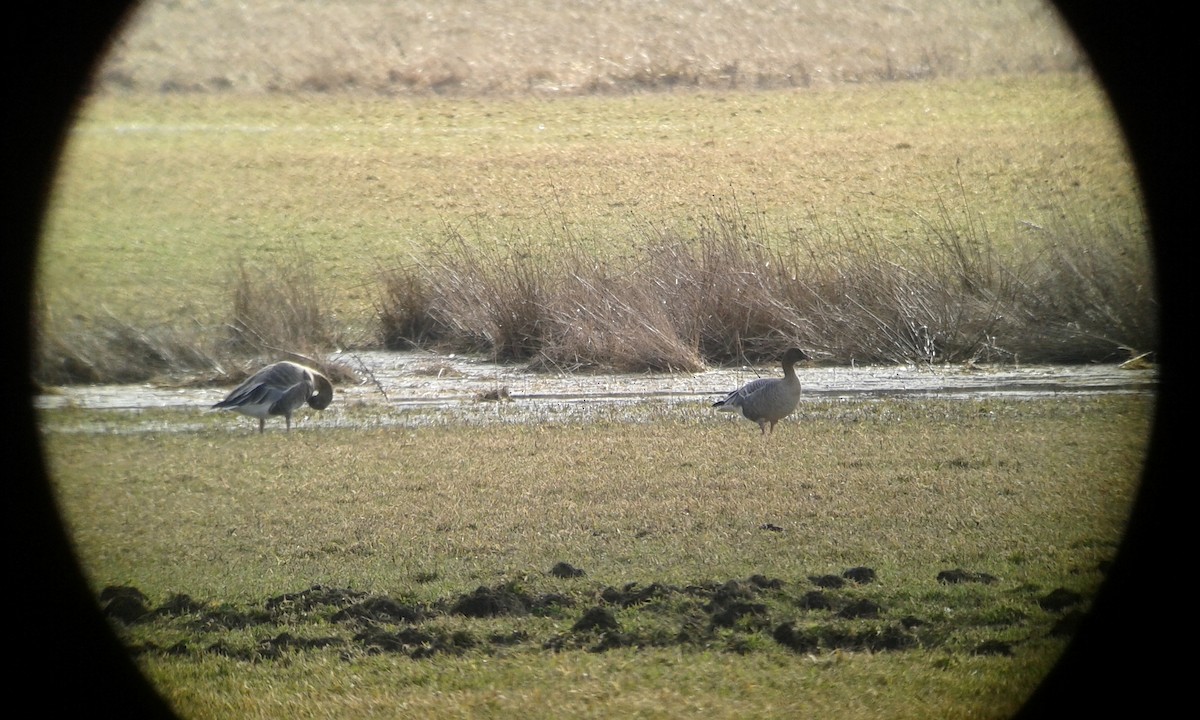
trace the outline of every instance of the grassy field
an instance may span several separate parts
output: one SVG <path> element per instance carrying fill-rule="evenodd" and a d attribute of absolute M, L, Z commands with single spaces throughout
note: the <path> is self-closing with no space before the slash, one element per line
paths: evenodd
<path fill-rule="evenodd" d="M 183 1 L 145 4 L 98 73 L 69 138 L 39 250 L 39 383 L 225 380 L 254 355 L 400 345 L 427 330 L 460 325 L 450 345 L 554 367 L 688 368 L 770 354 L 778 343 L 800 344 L 824 362 L 976 362 L 1068 357 L 1095 360 L 1155 348 L 1153 279 L 1138 183 L 1110 110 L 1075 46 L 1042 3 L 864 3 L 787 9 L 761 1 L 570 4 L 363 1 L 291 4 Z M 186 717 L 680 717 L 999 718 L 1011 715 L 1061 653 L 1119 544 L 1145 451 L 1152 401 L 1142 395 L 1031 400 L 808 402 L 765 443 L 745 421 L 643 404 L 621 422 L 387 430 L 369 427 L 234 435 L 215 422 L 190 432 L 135 432 L 122 413 L 104 412 L 99 435 L 72 431 L 95 410 L 43 412 L 44 447 L 62 513 L 98 597 L 147 675 Z M 165 428 L 198 418 L 178 411 L 143 410 Z M 647 357 L 618 356 L 666 340 Z"/>
<path fill-rule="evenodd" d="M 781 8 L 773 3 L 625 2 L 565 7 L 521 3 L 326 2 L 303 10 L 223 1 L 145 3 L 99 69 L 68 144 L 41 248 L 38 323 L 43 333 L 37 376 L 45 384 L 152 380 L 172 372 L 216 372 L 253 354 L 412 344 L 432 334 L 453 347 L 520 361 L 538 356 L 555 367 L 680 368 L 773 356 L 788 342 L 805 344 L 832 362 L 939 362 L 964 360 L 1107 361 L 1156 347 L 1154 290 L 1139 189 L 1113 116 L 1073 41 L 1043 2 L 891 3 Z M 734 239 L 733 277 L 765 276 L 744 289 L 659 262 L 663 253 L 711 253 L 713 229 Z M 710 298 L 736 296 L 723 311 L 757 318 L 677 328 L 668 319 L 713 313 L 690 298 L 668 298 L 670 277 Z M 298 287 L 308 294 L 285 301 L 321 323 L 301 334 L 274 330 L 307 322 L 266 317 L 282 302 L 269 300 Z M 557 328 L 590 305 L 622 303 L 639 288 L 648 296 L 577 328 Z M 649 336 L 668 339 L 646 357 L 614 358 L 613 348 L 643 345 Z M 484 262 L 511 270 L 490 278 L 470 252 L 488 247 Z M 538 281 L 514 294 L 504 278 L 523 275 Z M 640 337 L 621 335 L 637 318 L 652 328 Z M 537 307 L 538 314 L 510 322 L 512 306 Z M 669 308 L 647 319 L 655 298 Z"/>
<path fill-rule="evenodd" d="M 437 717 L 533 715 L 685 717 L 705 709 L 716 717 L 780 717 L 821 709 L 852 717 L 1004 717 L 1017 707 L 1065 645 L 1072 614 L 1085 608 L 1119 542 L 1144 452 L 1151 406 L 1145 397 L 1032 400 L 823 402 L 806 405 L 765 443 L 751 426 L 701 411 L 665 418 L 649 403 L 621 423 L 235 434 L 215 429 L 190 433 L 62 434 L 81 411 L 48 411 L 43 418 L 47 453 L 65 518 L 96 591 L 110 585 L 137 588 L 151 614 L 117 625 L 152 678 L 188 717 L 282 716 L 333 709 L 345 717 Z M 335 615 L 373 599 L 412 609 L 418 617 Z M 309 605 L 269 601 L 317 585 L 336 595 Z M 859 566 L 874 570 L 874 580 L 830 588 L 827 577 Z M 578 625 L 589 610 L 614 623 L 594 630 Z M 1076 598 L 1063 609 L 1044 605 L 1056 590 Z M 465 609 L 485 595 L 501 609 L 479 613 Z M 946 583 L 938 574 L 960 568 L 972 582 Z M 585 574 L 560 578 L 550 571 L 562 562 Z"/>

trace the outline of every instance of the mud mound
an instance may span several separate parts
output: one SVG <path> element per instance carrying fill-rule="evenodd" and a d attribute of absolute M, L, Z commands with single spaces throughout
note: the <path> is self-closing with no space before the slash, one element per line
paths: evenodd
<path fill-rule="evenodd" d="M 424 608 L 403 604 L 389 597 L 372 597 L 345 608 L 332 615 L 330 619 L 334 622 L 359 621 L 417 623 L 425 619 L 428 613 Z"/>
<path fill-rule="evenodd" d="M 354 641 L 364 647 L 369 654 L 384 652 L 404 654 L 415 659 L 430 657 L 437 654 L 461 655 L 478 645 L 479 641 L 470 633 L 462 630 L 453 632 L 406 628 L 393 632 L 376 627 L 370 627 L 354 636 Z"/>
<path fill-rule="evenodd" d="M 577 568 L 565 562 L 558 562 L 549 571 L 551 575 L 560 578 L 578 578 L 586 575 L 585 571 Z"/>
<path fill-rule="evenodd" d="M 148 614 L 149 610 L 147 606 L 148 600 L 140 591 L 135 588 L 123 586 L 110 586 L 103 589 L 99 597 L 102 612 L 107 617 L 127 624 L 135 622 Z"/>
<path fill-rule="evenodd" d="M 507 615 L 525 615 L 529 613 L 530 597 L 524 593 L 507 588 L 489 588 L 481 586 L 468 595 L 463 595 L 451 605 L 450 613 L 479 618 Z"/>
<path fill-rule="evenodd" d="M 364 593 L 340 588 L 330 588 L 319 585 L 314 585 L 308 589 L 300 592 L 281 595 L 268 599 L 264 605 L 267 610 L 273 612 L 307 612 L 320 607 L 343 607 L 357 601 L 366 595 Z"/>
<path fill-rule="evenodd" d="M 861 566 L 848 569 L 841 576 L 859 584 L 868 584 L 876 581 L 876 574 L 874 570 L 870 568 Z"/>
<path fill-rule="evenodd" d="M 828 596 L 823 591 L 809 591 L 798 601 L 798 606 L 804 609 L 811 610 L 830 610 L 834 607 Z"/>
<path fill-rule="evenodd" d="M 417 659 L 443 654 L 580 650 L 599 653 L 618 648 L 678 647 L 752 653 L 767 647 L 759 637 L 796 653 L 843 652 L 892 652 L 935 647 L 976 655 L 1012 655 L 1026 638 L 1070 638 L 1082 617 L 1086 594 L 1062 587 L 1046 592 L 1027 586 L 1004 589 L 992 575 L 957 568 L 930 575 L 925 588 L 939 595 L 927 616 L 912 605 L 923 589 L 907 587 L 899 596 L 889 595 L 871 567 L 852 567 L 840 574 L 811 575 L 792 581 L 761 575 L 681 586 L 655 582 L 595 588 L 574 582 L 586 574 L 566 563 L 557 563 L 547 575 L 572 582 L 570 593 L 532 593 L 514 581 L 422 604 L 405 603 L 397 598 L 320 585 L 272 597 L 256 607 L 244 608 L 173 594 L 157 607 L 137 587 L 106 586 L 98 600 L 116 630 L 137 624 L 139 637 L 151 638 L 129 648 L 131 652 L 175 656 L 214 654 L 249 662 L 271 661 L 292 653 L 337 649 L 345 660 L 364 654 L 394 653 Z M 963 607 L 946 612 L 947 595 L 935 587 L 975 582 L 988 589 L 968 594 Z M 243 628 L 261 627 L 266 640 L 246 641 Z M 552 625 L 524 623 L 526 617 L 553 617 Z M 457 618 L 473 618 L 468 632 Z M 1024 609 L 1012 607 L 1014 598 L 1025 603 Z M 181 631 L 191 634 L 191 639 L 179 641 Z"/>
<path fill-rule="evenodd" d="M 583 616 L 572 626 L 572 631 L 577 632 L 601 631 L 606 632 L 619 630 L 619 624 L 610 610 L 602 607 L 593 607 L 585 612 Z"/>
<path fill-rule="evenodd" d="M 538 596 L 532 596 L 517 586 L 509 584 L 491 588 L 481 586 L 471 593 L 460 596 L 448 604 L 447 612 L 451 614 L 479 618 L 549 614 L 557 608 L 573 606 L 573 601 L 565 595 L 549 593 Z"/>
<path fill-rule="evenodd" d="M 1060 587 L 1055 589 L 1045 596 L 1038 599 L 1037 603 L 1041 607 L 1046 610 L 1054 612 L 1060 612 L 1075 605 L 1082 603 L 1084 598 L 1080 593 L 1068 590 Z"/>
<path fill-rule="evenodd" d="M 845 578 L 835 575 L 822 575 L 820 576 L 809 576 L 808 580 L 819 587 L 830 589 L 839 589 L 845 586 Z"/>
<path fill-rule="evenodd" d="M 638 583 L 629 583 L 619 589 L 608 587 L 601 591 L 601 598 L 607 603 L 624 607 L 630 607 L 646 603 L 656 598 L 667 596 L 678 590 L 663 584 L 656 583 L 643 587 L 639 587 Z"/>
<path fill-rule="evenodd" d="M 938 582 L 945 584 L 976 583 L 993 584 L 997 582 L 997 578 L 986 573 L 978 573 L 972 572 L 962 569 L 955 569 L 951 570 L 945 570 L 938 573 L 937 578 Z"/>

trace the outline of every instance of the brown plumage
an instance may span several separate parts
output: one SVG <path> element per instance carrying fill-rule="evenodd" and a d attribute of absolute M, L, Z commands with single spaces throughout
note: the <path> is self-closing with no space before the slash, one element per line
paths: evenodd
<path fill-rule="evenodd" d="M 794 363 L 808 358 L 799 348 L 789 348 L 782 358 L 784 378 L 761 378 L 754 380 L 731 392 L 713 405 L 720 411 L 733 412 L 740 411 L 744 417 L 758 424 L 763 435 L 767 434 L 768 424 L 772 434 L 776 423 L 793 412 L 799 401 L 801 386 L 794 369 Z"/>
<path fill-rule="evenodd" d="M 264 431 L 265 420 L 272 416 L 283 416 L 289 432 L 292 412 L 306 403 L 314 409 L 323 410 L 332 402 L 333 388 L 331 382 L 318 371 L 290 361 L 280 361 L 262 368 L 229 393 L 225 399 L 213 405 L 213 409 L 229 409 L 259 419 L 260 434 Z"/>

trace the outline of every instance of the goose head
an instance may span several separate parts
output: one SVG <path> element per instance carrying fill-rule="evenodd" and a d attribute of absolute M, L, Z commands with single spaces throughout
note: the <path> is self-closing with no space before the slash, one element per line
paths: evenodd
<path fill-rule="evenodd" d="M 800 361 L 809 359 L 807 355 L 797 347 L 792 347 L 785 351 L 782 361 L 785 366 L 792 365 Z"/>
<path fill-rule="evenodd" d="M 310 407 L 318 410 L 322 410 L 329 406 L 332 400 L 333 394 L 333 388 L 331 382 L 323 375 L 314 371 L 312 374 L 316 389 L 316 393 L 308 398 L 307 402 Z"/>

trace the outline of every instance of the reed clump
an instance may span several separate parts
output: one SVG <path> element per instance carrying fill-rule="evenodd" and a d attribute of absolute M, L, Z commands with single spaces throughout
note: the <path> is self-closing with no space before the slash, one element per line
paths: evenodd
<path fill-rule="evenodd" d="M 306 252 L 296 251 L 280 261 L 258 266 L 249 265 L 245 260 L 239 260 L 231 282 L 232 316 L 226 327 L 225 344 L 235 353 L 242 354 L 278 351 L 283 348 L 301 352 L 311 352 L 338 345 L 338 330 L 329 311 L 322 283 L 314 269 L 315 264 Z"/>
<path fill-rule="evenodd" d="M 588 253 L 570 239 L 563 239 L 564 250 L 536 256 L 516 243 L 474 243 L 456 233 L 427 260 L 382 274 L 383 298 L 404 298 L 396 304 L 378 303 L 380 322 L 388 348 L 423 346 L 484 353 L 500 361 L 525 361 L 538 368 L 645 370 L 697 370 L 705 365 L 773 359 L 786 347 L 797 343 L 828 363 L 1050 362 L 1077 363 L 1114 361 L 1157 347 L 1157 307 L 1145 229 L 1067 218 L 1057 227 L 1031 226 L 1022 241 L 1001 248 L 982 221 L 944 206 L 930 219 L 919 218 L 902 242 L 861 224 L 825 225 L 815 221 L 773 233 L 759 215 L 733 201 L 716 207 L 688 233 L 642 229 L 630 242 L 639 250 L 617 260 Z"/>

